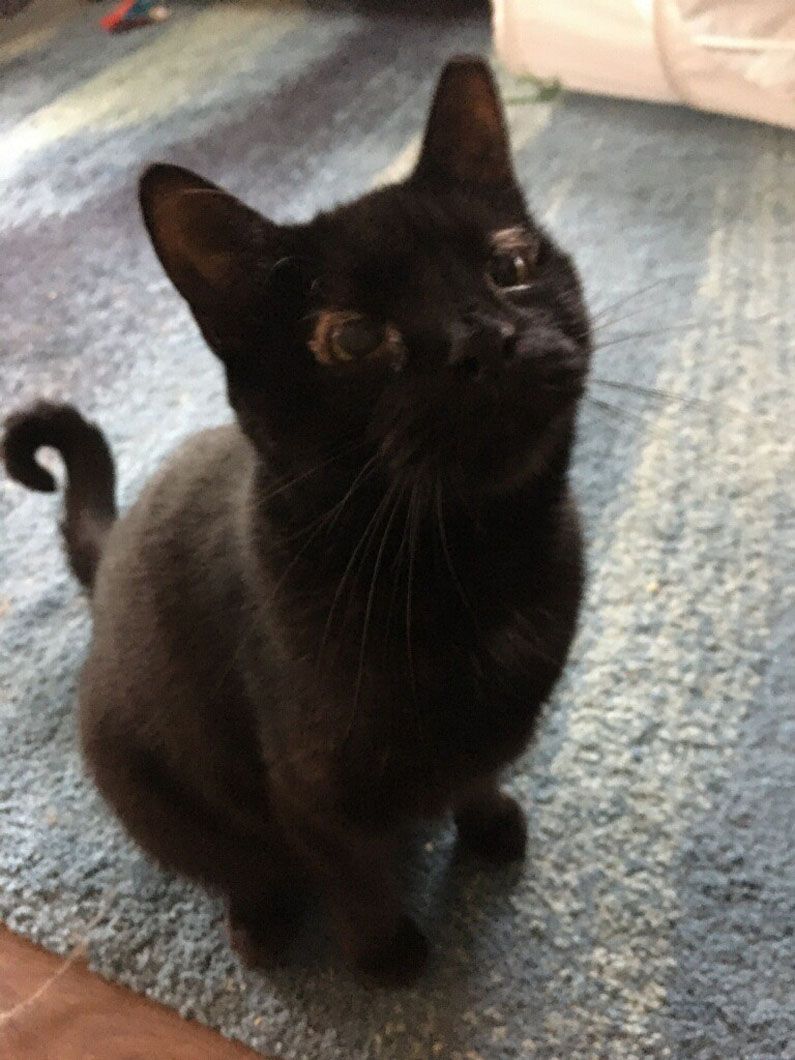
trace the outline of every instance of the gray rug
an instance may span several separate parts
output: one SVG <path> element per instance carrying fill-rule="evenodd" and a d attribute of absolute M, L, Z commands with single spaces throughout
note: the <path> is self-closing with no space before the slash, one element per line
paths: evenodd
<path fill-rule="evenodd" d="M 596 383 L 582 417 L 575 472 L 590 538 L 590 593 L 574 657 L 539 739 L 511 781 L 530 812 L 530 854 L 519 872 L 483 876 L 456 863 L 446 827 L 428 834 L 409 881 L 413 906 L 436 944 L 431 971 L 416 989 L 393 994 L 364 991 L 353 983 L 321 932 L 309 930 L 290 969 L 268 978 L 242 972 L 223 941 L 219 907 L 194 888 L 157 871 L 127 842 L 83 777 L 72 718 L 75 677 L 88 637 L 87 612 L 59 556 L 54 528 L 58 502 L 0 481 L 0 915 L 13 929 L 62 954 L 87 931 L 92 968 L 272 1055 L 323 1060 L 407 1058 L 795 1057 L 795 852 L 792 743 L 795 730 L 792 489 L 795 460 L 792 361 L 795 143 L 788 133 L 680 110 L 571 97 L 551 104 L 511 107 L 519 172 L 533 204 L 580 261 L 600 331 L 595 376 L 664 390 L 699 403 L 650 397 Z M 176 5 L 169 24 L 112 39 L 97 31 L 94 9 L 0 52 L 0 329 L 3 412 L 39 394 L 72 399 L 107 428 L 118 454 L 124 499 L 128 501 L 178 438 L 225 415 L 220 373 L 154 260 L 137 215 L 133 181 L 143 161 L 164 157 L 193 166 L 279 218 L 300 217 L 397 172 L 422 121 L 435 72 L 450 52 L 489 48 L 484 13 L 388 14 L 388 5 L 265 3 L 243 6 Z"/>

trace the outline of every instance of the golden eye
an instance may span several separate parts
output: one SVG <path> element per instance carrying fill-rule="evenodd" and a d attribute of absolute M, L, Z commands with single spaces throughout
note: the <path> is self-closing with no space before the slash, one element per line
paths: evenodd
<path fill-rule="evenodd" d="M 328 337 L 329 352 L 332 360 L 347 362 L 361 360 L 372 354 L 383 344 L 385 337 L 384 328 L 361 316 L 340 321 L 331 328 Z"/>
<path fill-rule="evenodd" d="M 525 252 L 515 249 L 494 251 L 489 266 L 488 274 L 493 283 L 500 288 L 513 288 L 526 286 L 530 281 L 532 274 L 532 269 Z"/>

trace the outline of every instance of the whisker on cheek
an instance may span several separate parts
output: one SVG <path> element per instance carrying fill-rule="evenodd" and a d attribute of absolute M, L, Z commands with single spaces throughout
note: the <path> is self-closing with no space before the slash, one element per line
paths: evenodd
<path fill-rule="evenodd" d="M 700 399 L 624 380 L 616 380 L 590 375 L 590 383 L 607 387 L 616 390 L 622 390 L 631 394 L 647 398 L 662 403 L 672 402 L 686 407 L 698 410 L 708 410 L 712 407 L 710 403 Z"/>
<path fill-rule="evenodd" d="M 667 277 L 662 277 L 649 284 L 637 289 L 629 294 L 593 312 L 591 318 L 593 328 L 604 326 L 599 323 L 607 314 L 658 288 L 664 284 L 669 284 L 671 280 Z M 645 305 L 620 319 L 626 319 L 649 308 Z M 617 323 L 616 318 L 612 321 L 608 320 L 605 324 Z"/>
<path fill-rule="evenodd" d="M 639 413 L 621 406 L 617 406 L 607 401 L 585 394 L 585 400 L 589 405 L 607 414 L 614 419 L 618 418 L 633 423 L 649 426 L 653 421 Z"/>

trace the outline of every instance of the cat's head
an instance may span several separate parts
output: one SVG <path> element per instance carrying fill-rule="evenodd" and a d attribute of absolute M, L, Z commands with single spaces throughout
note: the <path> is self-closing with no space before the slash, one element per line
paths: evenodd
<path fill-rule="evenodd" d="M 141 179 L 141 203 L 147 228 L 166 272 L 189 304 L 208 344 L 226 365 L 230 397 L 244 428 L 257 445 L 270 448 L 311 447 L 327 452 L 345 440 L 365 439 L 393 475 L 446 477 L 466 492 L 501 491 L 539 472 L 570 442 L 573 418 L 584 384 L 589 356 L 589 328 L 577 275 L 571 261 L 530 217 L 514 177 L 507 134 L 497 92 L 487 66 L 479 59 L 461 58 L 446 65 L 437 88 L 417 166 L 405 181 L 376 191 L 303 224 L 276 225 L 210 183 L 176 166 L 154 165 Z"/>

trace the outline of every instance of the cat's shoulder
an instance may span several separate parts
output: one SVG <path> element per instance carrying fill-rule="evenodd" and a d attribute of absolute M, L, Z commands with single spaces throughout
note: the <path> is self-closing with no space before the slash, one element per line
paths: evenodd
<path fill-rule="evenodd" d="M 205 541 L 222 526 L 234 522 L 254 466 L 253 448 L 238 426 L 231 424 L 200 431 L 183 440 L 143 487 L 136 500 L 114 526 L 108 541 L 107 552 L 116 559 L 120 552 L 138 554 L 161 549 L 163 542 L 179 542 L 188 549 Z"/>
<path fill-rule="evenodd" d="M 156 498 L 161 503 L 165 503 L 167 498 L 176 503 L 189 494 L 202 493 L 209 502 L 215 494 L 225 494 L 231 484 L 239 482 L 249 474 L 253 466 L 254 452 L 250 442 L 236 424 L 232 423 L 199 431 L 182 440 L 156 471 L 141 493 L 141 501 L 146 503 Z"/>
<path fill-rule="evenodd" d="M 163 465 L 160 474 L 165 476 L 190 472 L 196 470 L 206 475 L 216 470 L 229 469 L 245 470 L 251 466 L 254 456 L 253 447 L 236 422 L 205 429 L 189 436 L 182 441 Z"/>

